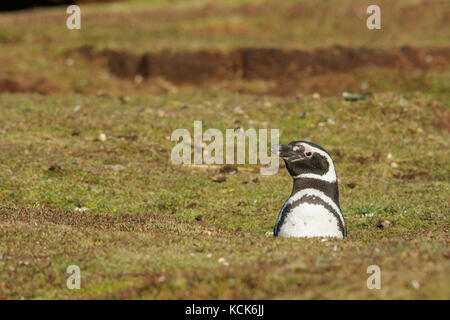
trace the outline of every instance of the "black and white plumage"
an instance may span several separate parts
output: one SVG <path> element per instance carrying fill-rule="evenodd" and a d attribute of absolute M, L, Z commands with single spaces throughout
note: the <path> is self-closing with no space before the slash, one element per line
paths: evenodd
<path fill-rule="evenodd" d="M 271 151 L 279 156 L 285 161 L 286 167 L 293 179 L 293 189 L 291 195 L 282 208 L 279 214 L 274 230 L 274 236 L 287 237 L 331 237 L 342 238 L 346 236 L 346 225 L 339 204 L 339 196 L 337 178 L 333 162 L 328 152 L 318 145 L 304 141 L 294 141 L 286 145 L 273 145 Z"/>

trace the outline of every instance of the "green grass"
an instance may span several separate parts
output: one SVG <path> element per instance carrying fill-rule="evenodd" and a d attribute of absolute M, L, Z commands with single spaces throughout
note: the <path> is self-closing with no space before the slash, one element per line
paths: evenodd
<path fill-rule="evenodd" d="M 450 37 L 446 12 L 449 8 L 448 4 L 436 1 L 427 4 L 403 0 L 394 2 L 385 0 L 376 2 L 381 7 L 382 21 L 382 30 L 375 31 L 366 29 L 366 8 L 370 4 L 355 0 L 336 0 L 315 2 L 305 1 L 288 1 L 264 0 L 211 2 L 203 0 L 185 1 L 122 1 L 98 5 L 80 5 L 82 14 L 82 31 L 68 31 L 65 25 L 65 6 L 39 10 L 35 12 L 11 13 L 1 13 L 0 18 L 1 31 L 0 39 L 13 46 L 25 45 L 32 50 L 43 50 L 51 48 L 68 48 L 89 44 L 108 49 L 115 48 L 137 52 L 156 51 L 164 49 L 175 50 L 193 50 L 212 47 L 223 49 L 254 46 L 261 47 L 308 48 L 337 45 L 354 46 L 391 46 L 412 45 L 427 46 L 447 44 Z M 123 24 L 125 18 L 129 23 Z"/>
<path fill-rule="evenodd" d="M 2 95 L 0 105 L 0 146 L 1 208 L 0 239 L 2 296 L 12 298 L 99 298 L 448 298 L 448 232 L 449 218 L 448 197 L 449 163 L 448 132 L 438 130 L 434 124 L 445 111 L 442 103 L 420 93 L 403 96 L 392 94 L 377 95 L 366 101 L 350 103 L 338 98 L 321 99 L 271 98 L 217 91 L 147 97 L 133 97 L 127 103 L 115 98 L 78 96 Z M 259 176 L 250 165 L 242 166 L 237 175 L 229 175 L 224 183 L 213 183 L 211 178 L 218 175 L 218 166 L 208 169 L 174 165 L 169 158 L 174 143 L 166 139 L 175 128 L 186 128 L 192 132 L 195 119 L 204 119 L 203 128 L 233 128 L 237 119 L 243 128 L 258 127 L 281 128 L 281 143 L 301 138 L 313 141 L 327 148 L 335 159 L 340 183 L 341 203 L 348 226 L 349 237 L 342 242 L 336 241 L 274 239 L 266 234 L 272 230 L 279 210 L 290 193 L 291 181 L 284 168 L 275 176 Z M 83 277 L 83 289 L 78 291 L 65 290 L 65 268 L 71 264 L 80 265 Z M 373 263 L 382 268 L 382 290 L 372 291 L 366 288 L 366 268 Z M 377 221 L 388 219 L 393 225 L 387 229 L 376 228 Z M 241 105 L 248 117 L 233 112 L 236 105 Z M 137 141 L 126 141 L 119 135 L 138 135 Z M 113 171 L 105 165 L 123 165 L 123 170 Z M 90 210 L 84 214 L 74 211 L 76 207 L 85 207 Z M 103 142 L 97 140 L 99 133 L 105 133 L 108 139 Z M 230 264 L 227 268 L 217 261 L 222 257 Z M 411 285 L 414 279 L 421 284 L 418 290 Z M 327 119 L 333 119 L 335 123 L 320 125 Z M 59 165 L 56 170 L 48 171 L 52 165 Z M 81 134 L 72 136 L 75 128 Z M 306 119 L 298 117 L 305 111 Z"/>
<path fill-rule="evenodd" d="M 99 5 L 81 5 L 82 15 L 82 30 L 67 30 L 65 23 L 65 6 L 18 12 L 0 13 L 0 80 L 9 79 L 17 82 L 31 92 L 48 93 L 63 93 L 76 92 L 91 95 L 102 91 L 115 95 L 158 93 L 167 90 L 162 84 L 153 82 L 137 85 L 132 81 L 120 81 L 108 73 L 102 62 L 92 63 L 78 56 L 66 56 L 65 52 L 90 44 L 97 50 L 107 49 L 122 50 L 139 54 L 164 50 L 175 51 L 194 51 L 202 49 L 214 49 L 227 50 L 250 47 L 261 48 L 267 47 L 288 49 L 297 48 L 308 50 L 337 46 L 352 47 L 396 48 L 406 45 L 421 48 L 428 47 L 447 47 L 449 43 L 449 24 L 446 14 L 449 5 L 442 2 L 414 3 L 407 1 L 379 1 L 382 12 L 382 29 L 374 31 L 366 28 L 366 4 L 355 0 L 336 0 L 313 3 L 306 1 L 275 1 L 271 0 L 233 1 L 212 4 L 204 0 L 193 1 L 122 1 Z M 367 83 L 371 92 L 421 90 L 449 99 L 449 72 L 447 67 L 425 72 L 419 70 L 402 72 L 387 68 L 373 68 L 369 67 L 353 70 L 345 74 L 311 74 L 299 83 L 299 93 L 319 92 L 326 95 L 332 95 L 345 90 L 359 91 L 362 83 Z M 220 85 L 226 89 L 242 92 L 255 93 L 265 92 L 274 85 L 271 81 L 256 81 L 244 83 L 233 81 Z"/>

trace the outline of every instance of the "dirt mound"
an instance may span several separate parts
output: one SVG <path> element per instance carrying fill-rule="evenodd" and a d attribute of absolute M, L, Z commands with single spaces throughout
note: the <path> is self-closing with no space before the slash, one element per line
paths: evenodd
<path fill-rule="evenodd" d="M 9 79 L 0 79 L 0 93 L 5 92 L 15 93 L 18 92 L 23 92 L 27 91 L 19 82 Z"/>
<path fill-rule="evenodd" d="M 53 80 L 38 76 L 35 78 L 31 77 L 25 77 L 25 79 L 17 80 L 19 79 L 0 78 L 0 93 L 15 93 L 22 92 L 33 93 L 48 94 L 55 93 L 60 91 L 60 86 Z"/>
<path fill-rule="evenodd" d="M 350 72 L 362 67 L 376 67 L 385 70 L 397 70 L 403 72 L 418 70 L 425 71 L 450 65 L 450 47 L 419 48 L 411 47 L 377 49 L 364 47 L 350 48 L 336 46 L 331 48 L 311 50 L 285 50 L 273 48 L 245 48 L 228 51 L 214 50 L 204 50 L 193 52 L 171 52 L 167 51 L 146 53 L 139 55 L 123 51 L 106 50 L 98 52 L 92 47 L 84 47 L 66 52 L 66 55 L 80 54 L 91 60 L 101 60 L 111 73 L 120 78 L 164 79 L 177 86 L 183 85 L 206 86 L 223 81 L 232 81 L 236 80 L 249 81 L 273 81 L 274 87 L 263 89 L 264 93 L 282 95 L 296 93 L 300 88 L 307 92 L 317 90 L 327 93 L 340 92 L 346 88 L 352 82 Z M 329 92 L 323 90 L 324 83 L 330 86 Z"/>
<path fill-rule="evenodd" d="M 82 212 L 74 210 L 53 209 L 45 207 L 38 209 L 27 206 L 16 209 L 6 208 L 0 208 L 0 224 L 20 224 L 18 223 L 33 225 L 65 225 L 84 229 L 91 228 L 103 231 L 144 232 L 149 232 L 160 233 L 162 229 L 166 233 L 170 233 L 178 236 L 183 229 L 183 236 L 190 233 L 207 236 L 213 234 L 218 234 L 231 236 L 235 232 L 220 228 L 212 228 L 207 226 L 200 222 L 193 222 L 179 217 L 148 213 L 136 214 L 119 214 L 99 213 L 95 214 L 87 212 Z"/>
<path fill-rule="evenodd" d="M 419 69 L 429 69 L 450 65 L 450 47 L 434 48 L 423 48 L 405 47 L 392 49 L 354 48 L 336 47 L 311 51 L 299 50 L 286 50 L 266 48 L 260 48 L 238 49 L 226 52 L 218 50 L 205 50 L 194 52 L 171 53 L 167 52 L 149 53 L 138 55 L 122 51 L 116 51 L 108 50 L 96 53 L 92 47 L 84 47 L 71 51 L 80 53 L 90 58 L 103 57 L 107 59 L 107 64 L 110 72 L 119 77 L 131 78 L 139 75 L 145 78 L 154 77 L 162 77 L 176 84 L 185 83 L 202 84 L 213 80 L 241 79 L 248 80 L 261 79 L 270 80 L 297 79 L 305 76 L 347 71 L 365 66 L 374 66 L 384 68 L 393 68 L 404 71 Z"/>
<path fill-rule="evenodd" d="M 63 58 L 86 58 L 97 72 L 105 68 L 116 77 L 110 79 L 107 86 L 100 81 L 92 85 L 73 88 L 47 76 L 29 75 L 17 76 L 13 78 L 0 78 L 0 92 L 37 92 L 43 94 L 72 90 L 85 93 L 102 92 L 106 90 L 120 92 L 156 93 L 175 92 L 182 87 L 220 88 L 244 93 L 278 95 L 283 96 L 301 93 L 311 93 L 318 92 L 323 95 L 334 95 L 353 90 L 361 91 L 368 90 L 383 91 L 383 84 L 394 90 L 429 90 L 426 78 L 428 70 L 446 69 L 450 64 L 450 47 L 434 47 L 428 48 L 408 47 L 385 49 L 377 49 L 364 47 L 350 48 L 336 46 L 331 48 L 311 50 L 286 50 L 271 48 L 247 48 L 228 51 L 214 50 L 204 50 L 193 52 L 172 52 L 166 51 L 145 53 L 140 55 L 124 51 L 107 50 L 99 51 L 89 45 L 64 52 Z"/>
<path fill-rule="evenodd" d="M 15 210 L 0 210 L 0 222 L 6 222 L 15 223 L 19 222 L 26 223 L 50 224 L 61 225 L 66 225 L 80 227 L 91 227 L 103 230 L 116 230 L 125 231 L 141 229 L 147 229 L 156 223 L 173 222 L 182 223 L 177 218 L 161 216 L 150 214 L 135 215 L 127 214 L 120 215 L 100 214 L 93 214 L 85 212 L 62 210 L 54 210 L 47 208 L 43 208 L 40 210 L 28 207 Z"/>

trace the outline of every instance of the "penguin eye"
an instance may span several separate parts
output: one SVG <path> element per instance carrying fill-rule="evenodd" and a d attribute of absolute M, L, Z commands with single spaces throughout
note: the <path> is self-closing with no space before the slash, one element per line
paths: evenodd
<path fill-rule="evenodd" d="M 311 157 L 312 156 L 312 152 L 308 151 L 306 153 L 305 151 L 305 155 L 308 157 Z"/>

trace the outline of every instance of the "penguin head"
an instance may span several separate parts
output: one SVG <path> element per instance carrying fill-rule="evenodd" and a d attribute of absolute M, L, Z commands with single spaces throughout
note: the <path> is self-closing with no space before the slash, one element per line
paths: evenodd
<path fill-rule="evenodd" d="M 302 177 L 309 178 L 313 178 L 323 180 L 330 182 L 336 182 L 336 175 L 333 162 L 327 151 L 321 147 L 313 143 L 304 141 L 293 141 L 286 145 L 281 144 L 277 145 L 272 145 L 271 152 L 280 156 L 285 162 L 287 170 L 294 179 Z"/>

